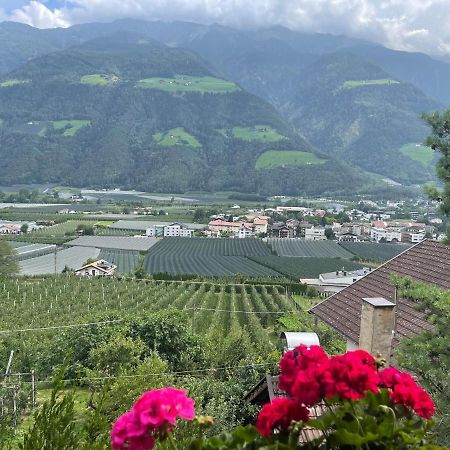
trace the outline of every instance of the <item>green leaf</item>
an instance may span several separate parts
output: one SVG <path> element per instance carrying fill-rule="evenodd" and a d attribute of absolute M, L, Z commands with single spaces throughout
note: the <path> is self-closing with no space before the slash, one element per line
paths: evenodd
<path fill-rule="evenodd" d="M 354 433 L 349 432 L 345 429 L 340 429 L 333 433 L 331 437 L 334 444 L 340 444 L 356 446 L 360 446 L 367 443 L 375 441 L 378 437 L 376 434 L 368 433 L 364 436 Z"/>
<path fill-rule="evenodd" d="M 257 431 L 254 427 L 250 426 L 244 427 L 241 426 L 236 428 L 234 435 L 236 437 L 244 442 L 253 442 L 259 435 Z"/>

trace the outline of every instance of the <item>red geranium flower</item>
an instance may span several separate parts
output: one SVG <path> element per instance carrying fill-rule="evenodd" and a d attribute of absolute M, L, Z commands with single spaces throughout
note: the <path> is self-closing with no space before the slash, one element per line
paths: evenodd
<path fill-rule="evenodd" d="M 309 415 L 308 409 L 291 399 L 285 398 L 276 398 L 270 403 L 264 405 L 258 416 L 256 427 L 259 433 L 264 437 L 268 437 L 272 434 L 274 430 L 283 431 L 287 431 L 293 420 L 294 421 L 308 421 Z"/>
<path fill-rule="evenodd" d="M 408 373 L 401 372 L 394 368 L 387 368 L 379 372 L 379 385 L 390 388 L 390 396 L 392 401 L 397 404 L 400 404 L 415 411 L 417 415 L 426 419 L 430 419 L 432 415 L 436 413 L 434 403 L 431 398 L 415 381 Z"/>
<path fill-rule="evenodd" d="M 280 363 L 280 369 L 281 373 L 279 377 L 279 387 L 292 396 L 292 389 L 297 377 L 301 371 L 324 364 L 328 361 L 328 357 L 324 351 L 320 346 L 315 346 L 315 345 L 308 347 L 304 345 L 300 345 L 293 350 L 285 353 Z"/>
<path fill-rule="evenodd" d="M 361 349 L 353 352 L 348 352 L 344 355 L 340 356 L 335 356 L 331 358 L 324 377 L 325 391 L 325 397 L 331 398 L 337 395 L 341 399 L 345 399 L 356 400 L 364 397 L 367 391 L 371 391 L 376 393 L 379 391 L 378 384 L 379 379 L 376 370 L 375 359 L 369 354 Z"/>

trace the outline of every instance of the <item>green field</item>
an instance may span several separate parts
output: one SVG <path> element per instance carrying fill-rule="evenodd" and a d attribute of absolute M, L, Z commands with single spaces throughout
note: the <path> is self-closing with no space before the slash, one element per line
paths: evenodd
<path fill-rule="evenodd" d="M 5 80 L 4 82 L 0 82 L 0 87 L 4 88 L 5 87 L 9 87 L 20 84 L 25 84 L 30 82 L 30 80 L 8 79 L 10 80 Z"/>
<path fill-rule="evenodd" d="M 433 161 L 434 154 L 433 150 L 429 147 L 418 144 L 411 143 L 403 145 L 400 149 L 400 152 L 404 155 L 415 161 L 417 161 L 425 165 L 429 164 Z"/>
<path fill-rule="evenodd" d="M 63 133 L 64 136 L 72 137 L 82 128 L 90 125 L 90 120 L 60 120 L 58 121 L 51 121 L 49 126 L 53 126 L 54 129 L 58 130 L 65 129 Z M 49 127 L 47 127 L 38 132 L 39 136 L 44 136 Z"/>
<path fill-rule="evenodd" d="M 114 82 L 118 81 L 119 78 L 115 75 L 95 74 L 88 74 L 90 75 L 85 75 L 80 78 L 80 83 L 84 84 L 95 85 L 108 85 Z"/>
<path fill-rule="evenodd" d="M 119 273 L 129 273 L 134 271 L 139 261 L 139 252 L 135 251 L 128 251 L 112 249 L 101 249 L 99 256 L 99 259 L 103 259 L 115 264 Z"/>
<path fill-rule="evenodd" d="M 368 261 L 385 262 L 393 258 L 404 251 L 410 248 L 410 244 L 375 243 L 369 242 L 344 242 L 340 244 L 342 247 L 361 259 Z"/>
<path fill-rule="evenodd" d="M 302 151 L 284 150 L 269 150 L 260 155 L 257 160 L 255 166 L 256 169 L 266 169 L 275 167 L 292 166 L 300 166 L 326 163 L 326 160 L 319 157 L 312 153 Z"/>
<path fill-rule="evenodd" d="M 195 304 L 195 332 L 206 336 L 221 330 L 221 336 L 225 337 L 232 327 L 246 327 L 254 344 L 259 344 L 268 341 L 268 333 L 275 323 L 277 315 L 273 312 L 292 311 L 294 306 L 292 300 L 286 299 L 282 286 L 264 285 L 255 286 L 247 285 L 178 282 L 156 282 L 151 280 L 140 282 L 115 279 L 84 279 L 62 275 L 45 278 L 24 279 L 19 288 L 16 279 L 5 279 L 2 286 L 0 325 L 1 330 L 91 322 L 107 315 L 137 314 L 142 315 L 172 307 L 177 309 L 191 311 Z M 51 331 L 44 336 L 52 337 Z M 254 310 L 258 314 L 249 314 Z"/>
<path fill-rule="evenodd" d="M 269 143 L 272 142 L 276 142 L 287 138 L 280 134 L 273 128 L 269 126 L 265 125 L 256 125 L 252 127 L 234 127 L 231 129 L 218 129 L 219 132 L 226 137 L 232 137 L 243 140 L 248 141 L 257 141 Z"/>
<path fill-rule="evenodd" d="M 263 241 L 259 239 L 248 238 L 244 239 L 227 239 L 185 238 L 169 237 L 161 240 L 150 249 L 149 255 L 172 256 L 189 256 L 193 255 L 208 256 L 257 256 L 270 255 L 270 251 Z"/>
<path fill-rule="evenodd" d="M 211 77 L 198 77 L 183 75 L 178 75 L 173 78 L 164 78 L 156 77 L 139 80 L 136 86 L 143 88 L 157 89 L 169 92 L 188 92 L 211 93 L 229 93 L 240 89 L 235 83 L 217 78 Z"/>
<path fill-rule="evenodd" d="M 348 80 L 343 83 L 341 87 L 341 88 L 345 89 L 349 89 L 353 88 L 360 87 L 375 85 L 386 85 L 399 84 L 400 82 L 396 80 L 392 79 L 373 79 L 371 80 Z"/>
<path fill-rule="evenodd" d="M 70 240 L 76 235 L 76 230 L 78 225 L 92 225 L 94 222 L 87 220 L 68 220 L 68 221 L 34 231 L 28 233 L 20 236 L 20 241 L 30 243 L 48 243 L 61 244 Z M 10 240 L 14 238 L 13 234 L 8 236 L 2 236 L 2 239 Z"/>
<path fill-rule="evenodd" d="M 297 280 L 301 278 L 317 278 L 321 273 L 332 272 L 344 268 L 349 271 L 363 268 L 363 265 L 350 261 L 347 259 L 320 257 L 322 258 L 308 257 L 288 257 L 266 256 L 260 257 L 251 257 L 251 259 L 258 263 L 289 277 Z"/>
<path fill-rule="evenodd" d="M 299 257 L 330 258 L 338 258 L 351 259 L 354 255 L 342 247 L 336 242 L 328 240 L 318 241 L 313 241 L 301 239 L 288 239 L 272 238 L 268 240 L 269 246 L 276 252 L 278 256 Z"/>
<path fill-rule="evenodd" d="M 164 146 L 189 146 L 197 148 L 201 147 L 200 142 L 196 138 L 185 131 L 183 127 L 178 127 L 169 130 L 165 132 L 159 132 L 153 135 L 153 138 L 157 141 L 159 145 Z"/>
<path fill-rule="evenodd" d="M 240 274 L 247 276 L 280 277 L 281 275 L 273 269 L 262 265 L 257 262 L 243 256 L 225 256 L 185 255 L 168 256 L 160 255 L 148 255 L 145 260 L 145 269 L 147 273 L 151 274 L 167 272 L 174 275 L 185 274 L 193 274 L 201 276 L 230 277 Z"/>

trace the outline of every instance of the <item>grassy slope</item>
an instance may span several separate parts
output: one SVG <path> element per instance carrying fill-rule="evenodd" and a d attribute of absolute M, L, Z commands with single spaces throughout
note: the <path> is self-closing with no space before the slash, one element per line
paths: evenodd
<path fill-rule="evenodd" d="M 115 81 L 117 81 L 118 78 L 114 75 L 94 74 L 88 74 L 90 75 L 85 75 L 80 78 L 80 83 L 84 84 L 95 85 L 107 85 Z"/>
<path fill-rule="evenodd" d="M 75 135 L 80 129 L 86 126 L 90 125 L 91 121 L 89 120 L 60 120 L 58 121 L 52 121 L 51 123 L 56 130 L 60 130 L 68 126 L 71 126 L 64 131 L 63 135 L 71 137 Z M 47 128 L 43 128 L 37 135 L 41 136 L 45 135 Z"/>
<path fill-rule="evenodd" d="M 410 158 L 415 161 L 417 161 L 425 165 L 430 164 L 433 159 L 434 154 L 433 150 L 429 147 L 418 144 L 411 143 L 403 145 L 400 149 L 400 152 L 404 155 Z"/>
<path fill-rule="evenodd" d="M 238 86 L 232 82 L 208 76 L 202 77 L 198 77 L 183 75 L 178 75 L 173 78 L 164 78 L 156 77 L 143 79 L 138 81 L 137 86 L 144 88 L 156 89 L 171 92 L 189 92 L 212 93 L 227 93 L 239 90 Z"/>
<path fill-rule="evenodd" d="M 5 81 L 0 83 L 0 87 L 8 87 L 13 86 L 19 84 L 29 83 L 31 81 L 29 80 L 10 79 L 9 80 L 5 80 Z"/>
<path fill-rule="evenodd" d="M 168 130 L 164 133 L 160 132 L 153 134 L 153 138 L 157 141 L 159 145 L 164 146 L 184 145 L 188 145 L 197 148 L 201 147 L 200 142 L 193 136 L 185 131 L 183 127 L 179 127 Z"/>
<path fill-rule="evenodd" d="M 300 151 L 281 151 L 269 150 L 260 155 L 256 162 L 255 167 L 257 169 L 261 169 L 279 166 L 299 166 L 315 164 L 323 164 L 326 160 L 320 158 L 312 153 Z"/>
<path fill-rule="evenodd" d="M 343 83 L 342 88 L 351 88 L 367 86 L 374 85 L 379 85 L 377 86 L 386 85 L 399 84 L 400 82 L 396 80 L 392 79 L 385 78 L 383 79 L 361 80 L 348 80 Z"/>
<path fill-rule="evenodd" d="M 276 130 L 269 126 L 265 125 L 255 125 L 252 127 L 234 127 L 230 130 L 220 129 L 221 134 L 227 137 L 231 134 L 235 138 L 240 139 L 246 141 L 257 141 L 270 143 L 271 142 L 276 142 L 287 138 L 276 131 Z"/>

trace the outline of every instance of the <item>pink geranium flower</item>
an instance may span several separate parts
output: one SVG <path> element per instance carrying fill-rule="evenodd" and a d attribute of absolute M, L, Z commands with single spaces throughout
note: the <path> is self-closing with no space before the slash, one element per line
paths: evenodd
<path fill-rule="evenodd" d="M 164 435 L 164 432 L 169 431 L 171 426 L 176 424 L 178 418 L 187 420 L 191 420 L 195 417 L 194 400 L 186 396 L 188 391 L 168 387 L 146 392 L 139 398 L 130 411 L 119 417 L 113 426 L 111 434 L 111 443 L 114 450 L 148 450 L 153 448 L 155 444 L 155 436 L 159 436 Z"/>
<path fill-rule="evenodd" d="M 150 435 L 146 435 L 147 430 L 139 423 L 133 409 L 118 418 L 113 426 L 111 434 L 111 443 L 114 450 L 120 450 L 125 448 L 131 450 L 147 450 L 153 448 L 154 444 L 154 440 Z"/>
<path fill-rule="evenodd" d="M 167 423 L 175 426 L 177 418 L 188 420 L 192 420 L 195 415 L 194 404 L 194 400 L 186 396 L 186 391 L 173 388 L 165 388 L 146 392 L 140 397 L 132 408 L 142 424 L 148 426 L 160 427 Z"/>

